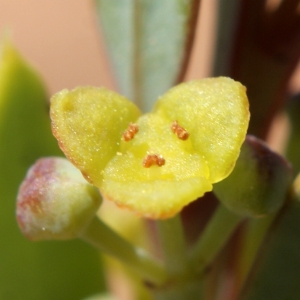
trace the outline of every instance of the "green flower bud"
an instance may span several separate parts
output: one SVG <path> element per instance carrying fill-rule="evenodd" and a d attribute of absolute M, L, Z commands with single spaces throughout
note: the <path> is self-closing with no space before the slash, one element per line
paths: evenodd
<path fill-rule="evenodd" d="M 236 213 L 248 216 L 257 217 L 273 213 L 280 209 L 284 203 L 287 192 L 292 180 L 292 172 L 290 164 L 284 158 L 270 150 L 264 142 L 252 136 L 248 136 L 241 149 L 241 153 L 237 161 L 234 169 L 230 176 L 223 181 L 214 185 L 214 192 L 222 203 L 228 208 Z"/>
<path fill-rule="evenodd" d="M 45 240 L 49 239 L 64 240 L 79 237 L 92 220 L 100 205 L 101 201 L 101 197 L 97 189 L 91 185 L 85 180 L 80 172 L 67 160 L 62 158 L 51 157 L 38 160 L 29 170 L 23 182 L 20 187 L 17 199 L 17 220 L 23 234 L 28 238 L 32 240 Z"/>

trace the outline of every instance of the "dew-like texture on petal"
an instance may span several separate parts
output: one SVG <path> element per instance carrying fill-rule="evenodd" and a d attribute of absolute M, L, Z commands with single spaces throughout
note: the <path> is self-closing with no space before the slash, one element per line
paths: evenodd
<path fill-rule="evenodd" d="M 126 207 L 134 211 L 138 214 L 151 218 L 165 218 L 173 216 L 177 213 L 186 205 L 201 196 L 212 188 L 209 178 L 209 170 L 203 157 L 194 151 L 190 140 L 181 140 L 172 132 L 171 128 L 172 122 L 158 115 L 150 113 L 141 117 L 137 122 L 138 132 L 131 141 L 126 142 L 122 141 L 120 149 L 116 156 L 109 162 L 104 171 L 104 180 L 101 186 L 101 191 L 106 198 L 112 200 L 122 207 Z M 149 155 L 156 155 L 164 159 L 164 164 L 160 166 L 154 164 L 149 167 L 143 167 L 143 161 Z"/>
<path fill-rule="evenodd" d="M 102 179 L 102 170 L 111 158 L 115 155 L 119 148 L 121 137 L 124 131 L 128 126 L 130 122 L 134 122 L 140 115 L 138 108 L 130 101 L 116 93 L 103 88 L 85 87 L 80 87 L 70 91 L 64 90 L 54 95 L 51 100 L 51 110 L 52 130 L 54 135 L 57 139 L 61 148 L 67 157 L 77 166 L 88 181 L 94 185 L 99 186 Z"/>
<path fill-rule="evenodd" d="M 51 157 L 38 160 L 29 170 L 19 190 L 17 200 L 17 218 L 19 226 L 24 235 L 30 239 L 34 240 L 57 239 L 70 239 L 79 237 L 95 215 L 101 203 L 101 197 L 97 189 L 85 180 L 79 170 L 74 167 L 67 159 Z"/>
<path fill-rule="evenodd" d="M 249 106 L 246 94 L 246 88 L 238 82 L 226 77 L 221 77 L 217 78 L 210 78 L 184 83 L 173 88 L 160 98 L 155 107 L 154 111 L 163 116 L 171 121 L 175 120 L 190 133 L 190 139 L 194 151 L 205 158 L 210 172 L 210 181 L 214 183 L 224 179 L 232 170 L 238 157 L 241 146 L 245 138 L 249 120 Z"/>

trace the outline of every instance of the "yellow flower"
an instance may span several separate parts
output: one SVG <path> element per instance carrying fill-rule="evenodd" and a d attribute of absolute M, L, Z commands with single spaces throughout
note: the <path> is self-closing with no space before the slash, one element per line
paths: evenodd
<path fill-rule="evenodd" d="M 139 110 L 133 103 L 116 93 L 102 88 L 80 87 L 72 91 L 63 90 L 52 97 L 51 108 L 52 130 L 66 156 L 82 173 L 87 181 L 99 188 L 105 198 L 113 201 L 121 207 L 126 207 L 140 215 L 150 218 L 157 219 L 172 217 L 186 205 L 212 189 L 212 185 L 228 176 L 232 170 L 238 157 L 241 145 L 244 141 L 249 119 L 248 101 L 245 87 L 229 78 L 221 77 L 219 78 L 210 78 L 183 83 L 173 88 L 159 98 L 152 112 L 142 115 Z"/>

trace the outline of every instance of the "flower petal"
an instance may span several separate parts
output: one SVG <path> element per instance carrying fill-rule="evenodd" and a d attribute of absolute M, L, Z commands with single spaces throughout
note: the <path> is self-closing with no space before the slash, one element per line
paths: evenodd
<path fill-rule="evenodd" d="M 204 157 L 208 165 L 210 173 L 210 180 L 212 183 L 217 182 L 225 178 L 232 170 L 238 157 L 241 146 L 245 138 L 249 120 L 249 106 L 246 94 L 246 88 L 239 83 L 229 78 L 223 77 L 217 78 L 210 78 L 184 83 L 173 88 L 160 98 L 155 108 L 155 111 L 171 121 L 175 120 L 189 132 L 192 144 L 195 151 Z"/>
<path fill-rule="evenodd" d="M 204 193 L 212 190 L 212 186 L 206 178 L 199 178 L 198 177 L 186 179 L 181 181 L 177 180 L 161 180 L 145 182 L 141 182 L 137 181 L 130 183 L 106 180 L 101 190 L 106 199 L 114 201 L 118 206 L 127 208 L 144 217 L 154 219 L 164 219 L 172 217 L 182 210 L 182 208 L 191 202 L 204 195 Z M 112 187 L 116 190 L 113 192 Z"/>
<path fill-rule="evenodd" d="M 52 127 L 53 133 L 57 139 L 61 148 L 65 154 L 80 170 L 88 181 L 98 187 L 102 179 L 102 171 L 109 160 L 115 155 L 118 150 L 121 137 L 130 122 L 136 120 L 140 114 L 138 108 L 131 102 L 125 98 L 114 92 L 106 90 L 105 88 L 79 87 L 72 91 L 64 90 L 53 96 L 51 100 L 51 111 Z"/>
<path fill-rule="evenodd" d="M 112 200 L 122 207 L 126 207 L 140 215 L 154 219 L 171 217 L 177 213 L 186 205 L 213 188 L 209 180 L 209 171 L 205 161 L 198 153 L 195 153 L 189 140 L 181 140 L 172 132 L 171 127 L 172 123 L 167 119 L 155 114 L 147 114 L 138 119 L 136 124 L 138 128 L 138 132 L 131 141 L 121 142 L 120 152 L 109 162 L 104 171 L 104 180 L 100 188 L 105 198 Z M 162 158 L 164 162 L 160 165 L 154 162 L 146 166 L 144 164 L 145 158 L 152 155 Z"/>

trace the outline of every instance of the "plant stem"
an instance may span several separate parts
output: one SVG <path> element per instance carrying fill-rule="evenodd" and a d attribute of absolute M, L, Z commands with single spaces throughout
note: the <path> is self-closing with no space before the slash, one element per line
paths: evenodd
<path fill-rule="evenodd" d="M 244 234 L 244 239 L 242 248 L 240 252 L 239 261 L 239 286 L 241 287 L 244 283 L 248 275 L 253 264 L 259 249 L 266 235 L 276 216 L 276 214 L 274 214 L 258 219 L 251 219 L 246 226 Z"/>
<path fill-rule="evenodd" d="M 239 223 L 243 220 L 243 217 L 230 212 L 226 207 L 220 204 L 209 223 L 200 237 L 193 250 L 190 257 L 189 262 L 189 266 L 194 269 L 198 273 L 203 272 L 206 266 L 210 264 L 222 248 L 226 243 L 236 228 Z"/>
<path fill-rule="evenodd" d="M 186 243 L 182 226 L 181 218 L 178 213 L 176 216 L 170 219 L 162 220 L 157 221 L 157 226 L 165 263 L 166 268 L 168 273 L 172 276 L 182 273 L 186 269 L 187 265 L 187 254 Z"/>
<path fill-rule="evenodd" d="M 114 231 L 99 219 L 95 217 L 80 238 L 104 252 L 113 256 L 136 271 L 142 278 L 147 280 L 156 285 L 161 285 L 167 278 L 164 268 L 148 255 L 146 251 L 140 248 L 137 248 L 120 236 Z"/>
<path fill-rule="evenodd" d="M 154 292 L 152 297 L 156 300 L 190 300 L 195 299 L 199 300 L 203 299 L 203 282 L 200 281 L 195 278 L 180 284 L 174 284 L 171 288 Z"/>

